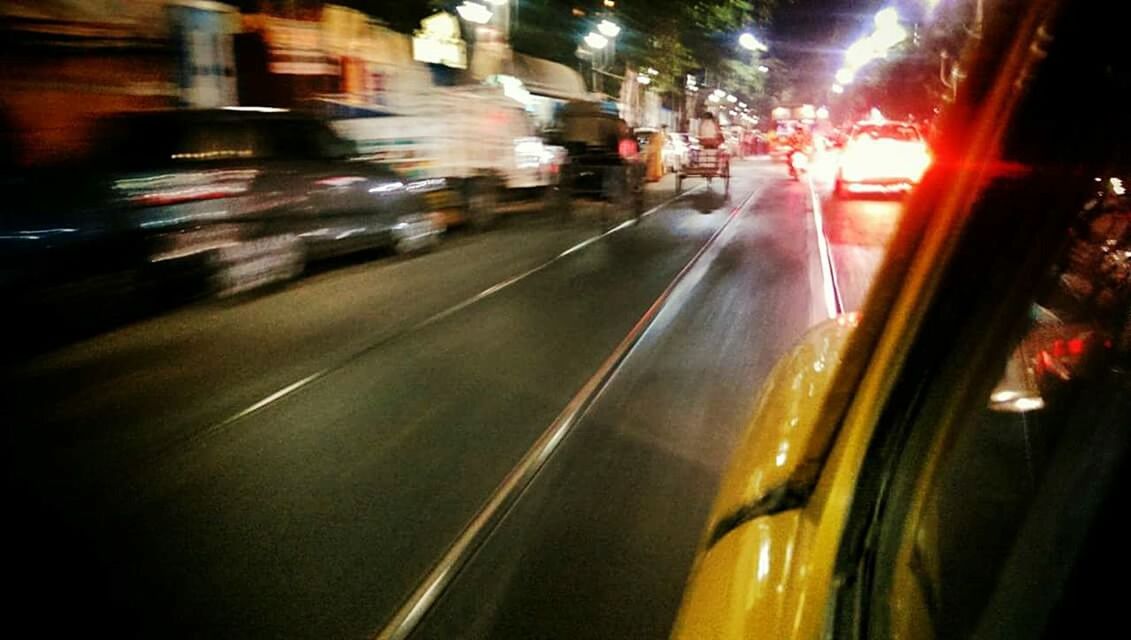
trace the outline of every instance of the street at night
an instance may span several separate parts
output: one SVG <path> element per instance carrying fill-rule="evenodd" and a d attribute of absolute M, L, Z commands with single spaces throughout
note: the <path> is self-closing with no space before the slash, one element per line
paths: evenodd
<path fill-rule="evenodd" d="M 5 615 L 10 637 L 442 640 L 880 640 L 1049 639 L 1120 636 L 1123 582 L 1131 567 L 1120 511 L 1131 477 L 1131 151 L 1123 127 L 1131 75 L 1123 42 L 1130 4 L 1027 0 L 131 0 L 0 0 L 0 303 L 6 312 L 0 394 L 5 435 Z"/>
<path fill-rule="evenodd" d="M 663 635 L 670 624 L 719 475 L 755 401 L 754 390 L 775 361 L 812 322 L 826 316 L 820 250 L 806 188 L 769 161 L 756 159 L 740 164 L 727 197 L 717 181 L 673 198 L 669 180 L 649 191 L 656 208 L 638 224 L 606 234 L 584 222 L 564 228 L 538 216 L 513 215 L 493 234 L 463 237 L 415 260 L 384 259 L 316 274 L 285 288 L 235 303 L 204 303 L 145 320 L 40 357 L 18 371 L 14 414 L 30 427 L 17 442 L 17 481 L 44 497 L 34 539 L 75 551 L 55 556 L 59 571 L 76 561 L 108 581 L 103 589 L 76 582 L 107 617 L 122 614 L 113 605 L 143 607 L 139 632 L 171 625 L 192 634 L 356 637 L 378 629 L 487 500 L 501 481 L 698 251 L 705 248 L 587 412 L 429 620 L 427 637 L 452 637 L 454 624 L 479 636 L 600 636 Z M 837 263 L 840 281 L 864 282 L 871 264 L 854 245 Z M 486 592 L 497 605 L 464 626 Z M 884 239 L 853 237 L 851 244 L 881 245 Z M 75 557 L 105 544 L 98 556 Z"/>

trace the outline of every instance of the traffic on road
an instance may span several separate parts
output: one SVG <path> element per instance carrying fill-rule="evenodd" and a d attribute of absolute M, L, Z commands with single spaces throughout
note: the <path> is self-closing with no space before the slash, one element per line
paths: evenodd
<path fill-rule="evenodd" d="M 7 448 L 9 619 L 17 635 L 207 638 L 1052 638 L 1107 635 L 1119 625 L 1119 581 L 1129 567 L 1117 514 L 1131 443 L 1131 207 L 1126 136 L 1119 135 L 1131 72 L 1119 47 L 1125 9 L 1055 0 L 943 0 L 939 2 L 594 2 L 284 3 L 167 1 L 47 2 L 0 2 L 0 132 L 1 136 L 0 293 L 9 327 L 0 381 Z"/>

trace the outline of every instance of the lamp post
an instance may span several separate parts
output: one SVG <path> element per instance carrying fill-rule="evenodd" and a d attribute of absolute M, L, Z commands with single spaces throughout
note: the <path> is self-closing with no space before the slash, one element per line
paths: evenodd
<path fill-rule="evenodd" d="M 622 28 L 608 18 L 602 18 L 600 22 L 595 25 L 595 30 L 588 33 L 583 39 L 584 50 L 579 50 L 579 55 L 583 52 L 589 58 L 592 75 L 592 87 L 595 92 L 601 92 L 604 84 L 597 79 L 613 61 L 615 54 L 615 42 Z"/>

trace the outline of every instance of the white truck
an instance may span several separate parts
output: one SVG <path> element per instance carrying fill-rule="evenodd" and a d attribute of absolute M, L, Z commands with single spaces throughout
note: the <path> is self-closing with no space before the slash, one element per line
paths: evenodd
<path fill-rule="evenodd" d="M 540 203 L 555 181 L 563 150 L 543 144 L 521 103 L 505 96 L 500 88 L 481 86 L 436 89 L 420 93 L 405 101 L 398 113 L 371 117 L 355 117 L 333 120 L 331 124 L 340 134 L 356 143 L 361 154 L 370 159 L 386 163 L 407 178 L 433 185 L 428 194 L 435 209 L 446 212 L 445 223 L 464 221 L 478 228 L 486 228 L 494 222 L 504 204 L 522 201 Z"/>

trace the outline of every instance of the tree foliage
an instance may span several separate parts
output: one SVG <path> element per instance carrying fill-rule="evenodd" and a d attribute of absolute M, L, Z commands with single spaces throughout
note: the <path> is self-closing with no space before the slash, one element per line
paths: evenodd
<path fill-rule="evenodd" d="M 706 78 L 711 84 L 752 96 L 764 91 L 764 75 L 758 72 L 756 67 L 764 62 L 757 54 L 738 47 L 737 38 L 745 30 L 764 31 L 777 0 L 621 0 L 617 5 L 617 13 L 625 23 L 624 46 L 620 50 L 626 64 L 639 68 L 652 67 L 659 71 L 655 88 L 662 90 L 683 88 L 685 74 L 693 73 Z"/>

